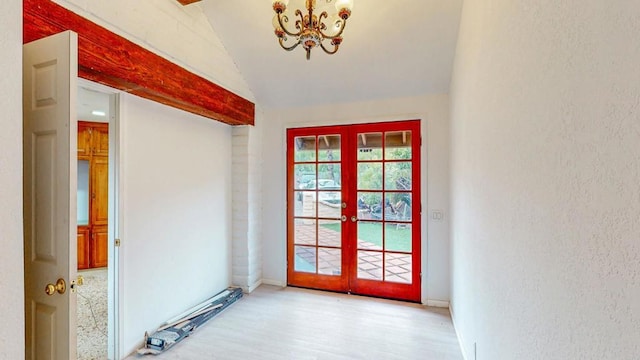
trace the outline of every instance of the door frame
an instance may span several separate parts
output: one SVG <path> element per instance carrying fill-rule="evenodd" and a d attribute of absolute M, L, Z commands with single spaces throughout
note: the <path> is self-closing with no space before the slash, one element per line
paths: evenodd
<path fill-rule="evenodd" d="M 120 91 L 77 77 L 77 86 L 82 87 L 103 93 L 109 96 L 109 105 L 110 119 L 108 119 L 109 127 L 109 197 L 108 244 L 108 263 L 107 267 L 108 277 L 108 338 L 107 351 L 109 359 L 120 359 L 122 352 L 120 348 L 122 333 L 121 329 L 122 317 L 120 309 L 122 305 L 121 287 L 120 282 L 122 271 L 122 267 L 119 260 L 119 247 L 115 246 L 115 239 L 120 237 L 123 214 L 120 198 L 121 187 L 120 176 L 121 163 L 120 158 L 120 122 L 122 111 L 120 104 Z M 22 291 L 26 291 L 26 282 Z"/>
<path fill-rule="evenodd" d="M 284 146 L 284 150 L 281 157 L 283 174 L 282 191 L 285 213 L 286 215 L 281 222 L 284 238 L 280 245 L 284 260 L 281 269 L 283 276 L 283 282 L 268 280 L 263 281 L 264 283 L 282 286 L 287 286 L 288 282 L 289 240 L 288 242 L 289 213 L 288 209 L 289 203 L 289 165 L 288 130 L 294 129 L 315 127 L 320 128 L 329 128 L 350 125 L 358 125 L 375 124 L 413 120 L 419 121 L 419 143 L 420 154 L 419 167 L 420 181 L 418 185 L 420 189 L 419 199 L 421 204 L 420 215 L 420 272 L 419 276 L 420 286 L 419 302 L 426 305 L 433 303 L 429 299 L 429 290 L 428 283 L 429 275 L 428 268 L 429 264 L 428 259 L 429 252 L 428 219 L 429 210 L 428 201 L 428 143 L 429 123 L 428 116 L 423 113 L 406 113 L 408 114 L 389 116 L 389 115 L 366 117 L 354 117 L 338 118 L 338 120 L 327 120 L 321 121 L 314 119 L 308 122 L 300 121 L 286 122 L 282 123 L 280 132 Z M 431 305 L 440 306 L 445 302 L 438 302 Z"/>
<path fill-rule="evenodd" d="M 116 239 L 120 238 L 123 217 L 122 204 L 120 200 L 121 188 L 120 175 L 121 166 L 120 153 L 121 147 L 120 122 L 122 111 L 120 104 L 120 91 L 109 87 L 80 78 L 78 78 L 78 86 L 104 94 L 109 96 L 109 111 L 110 117 L 107 121 L 109 125 L 109 150 L 108 219 L 108 263 L 107 267 L 108 301 L 108 338 L 107 351 L 109 359 L 118 359 L 122 357 L 120 345 L 122 341 L 122 315 L 120 310 L 122 306 L 121 282 L 123 270 L 119 260 L 120 252 L 119 246 L 116 246 Z"/>

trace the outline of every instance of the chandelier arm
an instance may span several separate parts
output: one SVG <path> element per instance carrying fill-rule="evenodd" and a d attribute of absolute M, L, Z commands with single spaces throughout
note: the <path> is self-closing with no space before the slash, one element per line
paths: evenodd
<path fill-rule="evenodd" d="M 296 21 L 296 29 L 298 29 L 299 30 L 298 35 L 301 34 L 305 27 L 304 24 L 304 15 L 302 11 L 298 9 L 297 9 L 295 13 L 295 15 L 300 17 L 300 19 Z"/>
<path fill-rule="evenodd" d="M 277 13 L 278 22 L 282 30 L 288 35 L 295 37 L 299 36 L 302 32 L 302 30 L 300 27 L 300 20 L 296 21 L 296 28 L 300 30 L 296 33 L 290 32 L 284 25 L 284 23 L 282 17 L 282 13 L 280 12 L 281 13 Z M 296 12 L 296 16 L 300 15 L 302 19 L 302 14 L 298 9 Z M 288 18 L 286 15 L 285 18 L 288 22 Z"/>
<path fill-rule="evenodd" d="M 295 49 L 295 48 L 301 44 L 301 43 L 302 42 L 298 41 L 294 44 L 292 46 L 288 47 L 284 45 L 284 40 L 281 38 L 279 38 L 279 43 L 282 48 L 287 51 L 291 51 Z"/>
<path fill-rule="evenodd" d="M 318 26 L 318 31 L 324 38 L 329 39 L 333 39 L 341 36 L 345 28 L 347 20 L 344 20 L 343 18 L 341 27 L 339 31 L 336 35 L 332 36 L 330 36 L 324 33 L 321 28 L 322 27 Z M 319 22 L 323 15 L 327 16 L 326 12 L 322 12 L 324 13 L 320 15 Z"/>
<path fill-rule="evenodd" d="M 330 55 L 331 55 L 335 54 L 338 50 L 339 48 L 339 44 L 334 44 L 334 49 L 331 51 L 326 48 L 322 42 L 321 41 L 320 46 L 324 52 Z"/>

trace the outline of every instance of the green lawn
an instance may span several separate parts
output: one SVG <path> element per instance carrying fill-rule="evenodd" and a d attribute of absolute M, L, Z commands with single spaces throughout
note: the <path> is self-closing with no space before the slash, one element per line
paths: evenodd
<path fill-rule="evenodd" d="M 385 234 L 386 250 L 392 251 L 411 252 L 411 230 L 409 226 L 399 228 L 394 224 L 387 224 Z M 376 223 L 360 222 L 358 225 L 358 238 L 365 241 L 369 242 L 381 247 L 382 245 L 382 223 Z M 341 223 L 333 223 L 331 224 L 322 224 L 323 227 L 336 231 L 340 231 L 341 227 Z"/>

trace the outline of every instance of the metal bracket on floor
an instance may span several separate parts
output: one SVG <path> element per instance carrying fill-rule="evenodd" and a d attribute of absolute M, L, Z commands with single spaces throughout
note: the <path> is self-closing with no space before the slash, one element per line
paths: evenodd
<path fill-rule="evenodd" d="M 137 351 L 139 355 L 154 354 L 159 354 L 167 350 L 177 343 L 187 337 L 200 326 L 241 298 L 243 295 L 242 288 L 230 287 L 204 302 L 169 320 L 152 334 L 150 336 L 146 331 L 144 338 L 144 347 Z"/>

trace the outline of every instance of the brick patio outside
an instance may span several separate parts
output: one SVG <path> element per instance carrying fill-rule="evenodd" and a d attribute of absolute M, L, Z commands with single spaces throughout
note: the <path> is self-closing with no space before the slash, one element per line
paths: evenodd
<path fill-rule="evenodd" d="M 402 254 L 385 252 L 384 256 L 380 246 L 358 238 L 358 278 L 411 284 L 412 278 L 412 263 L 411 254 Z M 319 224 L 318 229 L 318 259 L 317 273 L 325 275 L 340 275 L 341 271 L 341 238 L 341 233 Z M 300 246 L 295 247 L 295 254 L 298 258 L 296 262 L 296 271 L 315 272 L 316 254 L 316 226 L 313 221 L 295 223 L 295 244 Z M 302 259 L 304 263 L 297 261 Z"/>

